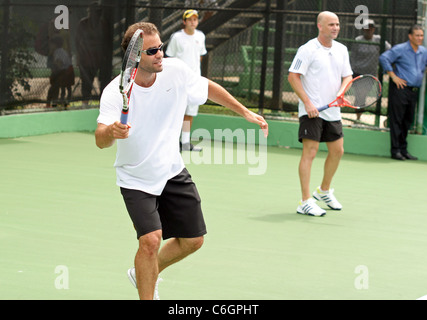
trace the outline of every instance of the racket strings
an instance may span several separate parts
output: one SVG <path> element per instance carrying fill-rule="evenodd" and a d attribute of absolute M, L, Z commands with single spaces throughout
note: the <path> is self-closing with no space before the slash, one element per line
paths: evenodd
<path fill-rule="evenodd" d="M 349 89 L 345 92 L 344 99 L 348 101 L 352 106 L 362 108 L 370 106 L 377 102 L 381 95 L 381 86 L 378 80 L 373 77 L 369 76 L 364 76 L 359 78 L 354 81 Z"/>
<path fill-rule="evenodd" d="M 141 48 L 142 50 L 142 38 L 137 38 L 137 40 L 132 45 L 128 59 L 126 65 L 126 70 L 130 69 L 135 67 L 137 61 L 139 60 L 140 54 L 139 55 Z"/>
<path fill-rule="evenodd" d="M 124 91 L 128 91 L 133 74 L 140 60 L 142 47 L 143 43 L 143 39 L 142 36 L 138 36 L 132 38 L 129 44 L 124 58 L 124 62 L 122 66 L 123 77 L 122 79 L 123 85 L 126 89 Z"/>

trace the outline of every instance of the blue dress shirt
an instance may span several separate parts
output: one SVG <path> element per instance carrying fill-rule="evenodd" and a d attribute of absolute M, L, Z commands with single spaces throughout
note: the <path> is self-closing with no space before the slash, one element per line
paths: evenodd
<path fill-rule="evenodd" d="M 412 87 L 421 87 L 424 73 L 427 65 L 427 49 L 420 45 L 417 52 L 414 51 L 409 41 L 396 45 L 382 54 L 379 59 L 383 69 L 386 72 L 393 71 L 400 78 L 407 81 L 407 86 Z"/>

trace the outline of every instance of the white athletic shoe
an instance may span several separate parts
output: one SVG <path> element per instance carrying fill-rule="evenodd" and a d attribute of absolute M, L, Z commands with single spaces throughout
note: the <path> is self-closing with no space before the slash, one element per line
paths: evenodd
<path fill-rule="evenodd" d="M 341 210 L 342 206 L 337 200 L 333 193 L 334 193 L 334 189 L 331 189 L 327 191 L 323 191 L 319 186 L 313 194 L 313 196 L 316 200 L 325 202 L 325 203 L 330 209 L 337 210 Z"/>
<path fill-rule="evenodd" d="M 297 213 L 302 214 L 313 216 L 324 216 L 326 213 L 326 211 L 319 207 L 316 203 L 316 202 L 313 198 L 309 198 L 309 199 L 304 201 L 300 201 L 299 205 L 297 208 Z"/>
<path fill-rule="evenodd" d="M 137 288 L 136 279 L 135 268 L 133 267 L 129 269 L 128 268 L 127 274 L 130 281 L 135 288 Z"/>
<path fill-rule="evenodd" d="M 135 268 L 133 267 L 129 269 L 128 270 L 127 274 L 130 281 L 135 288 L 137 288 L 136 279 Z M 158 292 L 158 286 L 161 281 L 163 281 L 163 279 L 159 277 L 156 282 L 154 295 L 153 300 L 160 300 Z"/>

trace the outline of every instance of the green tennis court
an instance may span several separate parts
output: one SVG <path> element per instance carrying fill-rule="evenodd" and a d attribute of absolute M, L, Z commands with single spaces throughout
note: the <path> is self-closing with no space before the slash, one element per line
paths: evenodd
<path fill-rule="evenodd" d="M 261 175 L 248 175 L 251 164 L 187 164 L 188 168 L 199 188 L 208 229 L 204 247 L 193 255 L 163 272 L 159 290 L 162 299 L 416 299 L 427 294 L 427 219 L 426 200 L 427 162 L 399 162 L 387 158 L 345 155 L 334 182 L 335 193 L 344 207 L 341 213 L 328 210 L 326 217 L 320 218 L 297 215 L 296 209 L 300 196 L 297 169 L 301 150 L 268 147 L 266 173 Z M 125 272 L 132 265 L 137 243 L 134 231 L 115 182 L 114 160 L 115 148 L 100 150 L 96 148 L 93 133 L 60 133 L 13 139 L 0 139 L 1 160 L 0 171 L 0 299 L 137 299 L 137 293 L 128 280 Z M 314 189 L 320 181 L 325 153 L 320 152 L 313 166 L 312 179 Z M 218 146 L 205 144 L 205 151 L 218 152 Z"/>

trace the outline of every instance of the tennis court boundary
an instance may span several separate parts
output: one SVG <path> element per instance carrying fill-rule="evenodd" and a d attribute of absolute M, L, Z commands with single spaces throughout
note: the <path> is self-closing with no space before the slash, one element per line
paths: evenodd
<path fill-rule="evenodd" d="M 95 131 L 97 125 L 96 121 L 99 111 L 96 109 L 62 111 L 43 113 L 0 116 L 0 138 L 15 138 L 63 132 L 70 132 Z M 388 132 L 375 131 L 353 128 L 344 128 L 345 144 L 345 153 L 374 156 L 389 157 L 390 141 Z M 242 130 L 247 133 L 256 128 L 254 124 L 248 123 L 244 118 L 223 115 L 199 114 L 193 124 L 192 130 L 203 129 L 209 131 L 214 138 L 214 129 Z M 267 145 L 281 147 L 298 149 L 302 147 L 297 138 L 298 123 L 273 120 L 268 120 L 269 126 L 269 136 L 267 140 Z M 413 135 L 408 136 L 409 151 L 421 160 L 427 161 L 427 150 L 425 146 L 427 142 L 427 135 Z M 326 150 L 326 144 L 321 144 L 320 150 Z"/>

